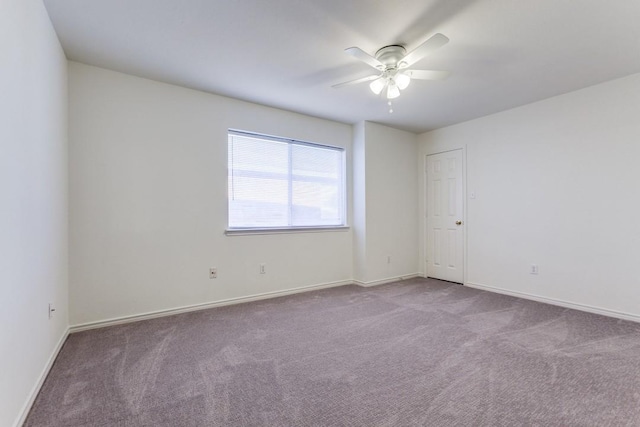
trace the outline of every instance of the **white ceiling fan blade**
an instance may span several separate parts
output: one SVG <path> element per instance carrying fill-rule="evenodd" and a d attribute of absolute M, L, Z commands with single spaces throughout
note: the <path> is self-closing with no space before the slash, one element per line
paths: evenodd
<path fill-rule="evenodd" d="M 451 75 L 450 71 L 423 70 L 404 70 L 404 73 L 408 75 L 413 79 L 426 80 L 443 80 L 447 78 Z"/>
<path fill-rule="evenodd" d="M 402 59 L 400 61 L 401 67 L 407 67 L 422 59 L 434 51 L 446 44 L 449 40 L 447 37 L 440 33 L 437 33 L 415 49 L 408 54 Z"/>
<path fill-rule="evenodd" d="M 345 82 L 337 84 L 332 86 L 334 88 L 339 88 L 344 86 L 356 84 L 374 80 L 380 77 L 380 75 L 372 75 L 365 77 Z"/>
<path fill-rule="evenodd" d="M 374 57 L 368 54 L 361 49 L 357 47 L 352 47 L 345 49 L 345 53 L 346 53 L 367 64 L 374 68 L 381 70 L 385 69 L 385 65 L 378 60 Z"/>

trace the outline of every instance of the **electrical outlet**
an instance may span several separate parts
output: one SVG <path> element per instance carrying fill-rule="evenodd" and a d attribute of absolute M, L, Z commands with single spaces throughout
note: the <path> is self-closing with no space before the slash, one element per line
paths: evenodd
<path fill-rule="evenodd" d="M 387 263 L 390 264 L 391 262 L 391 255 L 388 255 L 387 258 Z"/>
<path fill-rule="evenodd" d="M 266 274 L 266 265 L 265 263 L 261 263 L 260 266 L 260 274 Z"/>
<path fill-rule="evenodd" d="M 212 279 L 216 279 L 217 277 L 217 268 L 213 267 L 214 268 L 210 268 L 209 273 L 209 278 Z"/>
<path fill-rule="evenodd" d="M 55 308 L 53 304 L 54 303 L 49 303 L 48 306 L 48 315 L 49 319 L 53 319 L 52 318 L 56 309 Z"/>
<path fill-rule="evenodd" d="M 534 264 L 532 264 L 530 268 L 530 274 L 537 275 L 538 273 L 538 266 Z"/>

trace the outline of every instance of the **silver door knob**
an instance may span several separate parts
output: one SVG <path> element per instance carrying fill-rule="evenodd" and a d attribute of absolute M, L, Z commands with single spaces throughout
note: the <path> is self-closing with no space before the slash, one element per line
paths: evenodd
<path fill-rule="evenodd" d="M 462 225 L 463 222 L 460 220 L 458 220 L 454 223 L 457 225 Z"/>

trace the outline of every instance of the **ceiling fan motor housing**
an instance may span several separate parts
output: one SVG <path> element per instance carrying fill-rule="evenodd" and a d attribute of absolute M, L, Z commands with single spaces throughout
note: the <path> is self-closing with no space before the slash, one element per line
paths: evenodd
<path fill-rule="evenodd" d="M 375 55 L 375 58 L 386 66 L 386 68 L 397 68 L 399 62 L 406 54 L 406 50 L 403 46 L 399 45 L 390 45 L 382 48 L 377 51 Z"/>

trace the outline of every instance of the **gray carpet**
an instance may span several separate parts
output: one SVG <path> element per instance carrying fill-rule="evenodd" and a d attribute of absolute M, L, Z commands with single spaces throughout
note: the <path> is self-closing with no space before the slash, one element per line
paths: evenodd
<path fill-rule="evenodd" d="M 482 291 L 435 280 L 416 279 L 372 288 L 348 286 L 173 316 L 73 334 L 68 338 L 27 419 L 26 426 L 520 426 L 640 426 L 640 324 L 632 323 Z"/>

